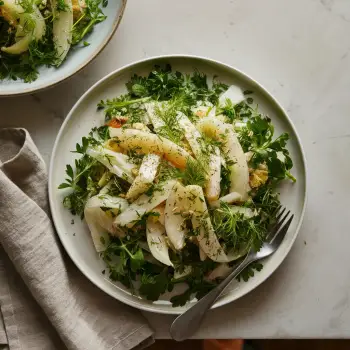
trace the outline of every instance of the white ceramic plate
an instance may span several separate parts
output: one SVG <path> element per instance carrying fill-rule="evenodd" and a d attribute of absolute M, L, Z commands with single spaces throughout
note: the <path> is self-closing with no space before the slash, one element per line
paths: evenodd
<path fill-rule="evenodd" d="M 82 69 L 96 57 L 103 49 L 112 37 L 118 26 L 124 11 L 127 0 L 109 0 L 106 8 L 103 9 L 104 14 L 107 15 L 106 20 L 96 25 L 94 29 L 85 40 L 91 44 L 86 47 L 76 46 L 71 49 L 64 63 L 58 68 L 43 66 L 39 68 L 39 74 L 38 79 L 31 83 L 25 83 L 21 80 L 0 80 L 0 96 L 11 96 L 32 93 L 49 87 L 57 84 L 67 79 Z"/>
<path fill-rule="evenodd" d="M 114 284 L 101 272 L 104 268 L 104 264 L 99 258 L 93 246 L 89 231 L 85 223 L 80 221 L 79 217 L 74 217 L 74 225 L 71 224 L 73 217 L 62 205 L 63 191 L 57 189 L 58 185 L 63 182 L 66 164 L 73 164 L 74 154 L 69 151 L 75 149 L 75 144 L 80 141 L 83 136 L 87 135 L 92 127 L 102 125 L 104 118 L 103 112 L 97 112 L 96 105 L 101 99 L 112 98 L 126 92 L 125 84 L 133 73 L 148 74 L 155 64 L 170 63 L 174 69 L 186 73 L 191 73 L 196 68 L 210 77 L 217 75 L 219 80 L 228 84 L 237 84 L 244 90 L 248 89 L 254 91 L 254 101 L 259 104 L 259 109 L 271 118 L 276 128 L 276 134 L 283 132 L 288 132 L 291 139 L 288 145 L 294 164 L 293 173 L 297 180 L 295 184 L 286 181 L 281 189 L 281 202 L 293 212 L 295 217 L 284 242 L 275 254 L 264 262 L 264 268 L 246 283 L 233 282 L 230 286 L 230 290 L 218 300 L 214 307 L 221 306 L 237 299 L 249 292 L 263 282 L 276 270 L 288 253 L 297 235 L 303 217 L 306 200 L 306 175 L 304 154 L 297 134 L 291 122 L 282 108 L 276 101 L 263 87 L 241 72 L 233 68 L 218 62 L 198 57 L 188 56 L 164 56 L 140 61 L 122 68 L 110 74 L 90 88 L 79 100 L 69 114 L 61 128 L 55 143 L 51 161 L 49 180 L 49 193 L 52 215 L 59 236 L 66 251 L 81 271 L 96 285 L 110 295 L 121 301 L 134 307 L 148 311 L 170 314 L 179 314 L 186 310 L 191 304 L 184 307 L 173 308 L 169 302 L 166 296 L 154 303 L 132 295 L 127 289 L 120 284 Z"/>

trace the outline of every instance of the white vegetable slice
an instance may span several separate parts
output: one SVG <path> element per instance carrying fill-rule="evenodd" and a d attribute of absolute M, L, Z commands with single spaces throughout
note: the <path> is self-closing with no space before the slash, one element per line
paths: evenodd
<path fill-rule="evenodd" d="M 199 140 L 203 137 L 201 135 L 199 132 L 196 128 L 191 122 L 187 116 L 182 113 L 178 113 L 178 121 L 179 125 L 183 131 L 184 135 L 196 157 L 199 158 L 202 152 Z"/>
<path fill-rule="evenodd" d="M 221 175 L 221 160 L 220 151 L 218 147 L 215 147 L 214 152 L 210 155 L 209 159 L 208 174 L 208 181 L 205 188 L 206 197 L 207 197 L 209 201 L 215 201 L 219 198 L 221 189 L 220 187 Z"/>
<path fill-rule="evenodd" d="M 147 221 L 146 230 L 147 242 L 151 253 L 155 259 L 168 266 L 173 266 L 172 262 L 170 261 L 168 249 L 165 238 L 165 227 L 158 222 L 151 221 L 149 217 Z"/>
<path fill-rule="evenodd" d="M 213 207 L 220 207 L 220 202 L 224 202 L 230 204 L 236 202 L 238 202 L 242 200 L 242 196 L 238 193 L 236 192 L 232 192 L 222 197 L 215 201 L 210 202 L 210 206 Z"/>
<path fill-rule="evenodd" d="M 187 197 L 185 187 L 178 182 L 176 182 L 172 189 L 166 202 L 165 209 L 165 223 L 166 233 L 170 240 L 176 250 L 180 250 L 184 247 L 185 237 L 187 233 L 187 229 L 184 225 L 184 219 L 181 213 L 188 210 Z"/>
<path fill-rule="evenodd" d="M 98 253 L 104 249 L 104 245 L 101 241 L 101 236 L 106 242 L 108 238 L 108 233 L 114 234 L 118 233 L 113 226 L 114 217 L 112 216 L 124 210 L 128 207 L 128 203 L 125 199 L 117 197 L 113 197 L 105 194 L 102 195 L 100 194 L 90 198 L 87 202 L 84 210 L 84 214 L 86 222 L 90 230 L 94 245 Z M 110 213 L 101 209 L 102 208 L 111 208 L 113 215 Z"/>
<path fill-rule="evenodd" d="M 221 264 L 220 264 L 213 270 L 207 275 L 207 280 L 212 281 L 218 278 L 225 278 L 232 272 L 233 268 L 234 267 L 230 267 L 227 263 L 223 263 Z"/>
<path fill-rule="evenodd" d="M 132 169 L 136 166 L 128 161 L 129 157 L 123 154 L 115 152 L 109 149 L 105 148 L 101 146 L 97 146 L 95 147 L 88 147 L 86 153 L 93 158 L 94 158 L 101 163 L 111 172 L 115 174 L 119 177 L 124 179 L 130 183 L 134 182 L 134 177 L 132 173 Z"/>
<path fill-rule="evenodd" d="M 197 237 L 199 245 L 209 258 L 215 261 L 220 262 L 227 262 L 227 257 L 217 238 L 208 213 L 203 191 L 201 187 L 196 185 L 190 185 L 186 187 L 187 197 L 190 202 L 190 207 L 194 214 L 192 217 L 192 223 L 194 230 L 198 229 L 199 233 Z"/>
<path fill-rule="evenodd" d="M 234 105 L 236 105 L 245 100 L 244 94 L 240 88 L 234 85 L 231 85 L 226 92 L 223 93 L 219 98 L 219 105 L 221 106 L 225 106 L 228 98 L 232 103 Z"/>
<path fill-rule="evenodd" d="M 162 108 L 161 104 L 156 102 L 150 102 L 144 104 L 147 114 L 156 131 L 163 127 L 165 124 L 163 120 L 158 116 L 156 110 L 158 109 L 157 108 L 161 110 Z"/>
<path fill-rule="evenodd" d="M 140 167 L 139 172 L 128 191 L 126 195 L 126 199 L 132 200 L 136 198 L 147 190 L 152 184 L 155 178 L 160 161 L 160 156 L 153 154 L 148 154 L 143 158 L 142 163 Z"/>
<path fill-rule="evenodd" d="M 257 209 L 256 211 L 254 208 L 254 210 L 248 207 L 236 206 L 230 206 L 230 210 L 234 213 L 236 213 L 243 214 L 245 218 L 250 219 L 248 218 L 253 218 L 253 217 L 258 215 Z"/>
<path fill-rule="evenodd" d="M 45 21 L 41 13 L 35 4 L 32 4 L 32 12 L 28 13 L 20 6 L 16 0 L 3 0 L 3 4 L 1 5 L 9 14 L 11 18 L 15 19 L 15 25 L 17 30 L 16 33 L 16 43 L 8 47 L 2 47 L 1 50 L 7 53 L 17 55 L 22 53 L 28 50 L 30 43 L 34 40 L 40 40 L 45 33 L 46 27 Z M 16 23 L 18 21 L 20 23 Z"/>
<path fill-rule="evenodd" d="M 165 204 L 160 204 L 162 205 L 159 205 L 153 209 L 152 208 L 152 212 L 159 214 L 159 216 L 152 216 L 149 218 L 155 222 L 158 222 L 164 226 L 165 224 Z"/>
<path fill-rule="evenodd" d="M 154 153 L 162 156 L 178 168 L 185 168 L 187 159 L 191 157 L 185 150 L 169 140 L 155 134 L 133 129 L 123 129 L 109 128 L 110 136 L 118 139 L 118 142 L 121 147 L 126 150 L 135 149 L 145 154 Z"/>
<path fill-rule="evenodd" d="M 169 180 L 163 184 L 162 189 L 154 192 L 151 197 L 150 197 L 145 194 L 142 195 L 129 206 L 125 211 L 115 218 L 114 222 L 114 226 L 119 226 L 123 227 L 125 226 L 132 227 L 139 218 L 146 213 L 152 211 L 152 209 L 156 207 L 167 199 L 169 195 L 171 190 L 175 183 L 175 180 Z"/>
<path fill-rule="evenodd" d="M 230 179 L 231 183 L 230 187 L 230 191 L 239 193 L 242 197 L 243 201 L 247 200 L 250 189 L 249 184 L 249 171 L 246 157 L 235 133 L 231 125 L 222 122 L 215 118 L 206 117 L 197 123 L 197 127 L 200 131 L 208 136 L 221 141 L 223 144 L 224 151 L 227 156 L 234 164 L 230 166 L 231 172 Z"/>
<path fill-rule="evenodd" d="M 60 11 L 54 10 L 53 31 L 53 38 L 56 50 L 57 50 L 57 64 L 58 66 L 62 63 L 66 56 L 70 48 L 72 40 L 73 17 L 72 4 L 72 0 L 63 0 L 67 8 L 65 11 Z M 57 9 L 57 0 L 51 0 L 51 5 L 53 9 Z"/>

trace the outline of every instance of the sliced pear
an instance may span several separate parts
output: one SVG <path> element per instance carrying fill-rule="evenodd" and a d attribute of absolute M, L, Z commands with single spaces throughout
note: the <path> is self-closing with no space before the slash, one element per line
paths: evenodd
<path fill-rule="evenodd" d="M 242 201 L 242 197 L 239 193 L 235 192 L 232 192 L 222 197 L 215 201 L 210 202 L 210 206 L 215 208 L 216 207 L 220 207 L 220 202 L 223 202 L 229 204 Z"/>
<path fill-rule="evenodd" d="M 148 218 L 146 226 L 146 230 L 147 242 L 151 253 L 155 259 L 168 266 L 174 266 L 169 257 L 169 253 L 165 238 L 165 227 L 158 222 L 154 222 L 151 218 Z"/>
<path fill-rule="evenodd" d="M 32 12 L 25 12 L 23 8 L 18 4 L 16 0 L 3 0 L 3 4 L 1 5 L 2 11 L 6 13 L 6 17 L 12 24 L 14 20 L 14 25 L 17 29 L 16 34 L 16 43 L 11 46 L 7 47 L 2 47 L 1 50 L 6 53 L 15 55 L 19 55 L 28 50 L 30 43 L 34 40 L 40 40 L 45 33 L 46 27 L 45 21 L 41 13 L 35 4 L 32 5 Z"/>
<path fill-rule="evenodd" d="M 147 154 L 143 159 L 138 174 L 133 182 L 126 195 L 127 200 L 133 200 L 149 189 L 153 182 L 155 178 L 160 161 L 160 156 L 153 154 Z"/>
<path fill-rule="evenodd" d="M 183 131 L 184 135 L 192 150 L 194 154 L 197 158 L 200 158 L 202 152 L 200 144 L 200 141 L 199 141 L 202 137 L 198 130 L 196 128 L 191 122 L 187 116 L 182 113 L 178 113 L 178 121 L 179 125 Z"/>
<path fill-rule="evenodd" d="M 243 201 L 247 200 L 250 189 L 249 182 L 249 171 L 246 157 L 235 133 L 231 125 L 222 122 L 216 118 L 206 117 L 201 120 L 197 123 L 197 127 L 201 132 L 214 139 L 221 141 L 223 144 L 223 150 L 227 157 L 234 163 L 230 167 L 231 172 L 230 177 L 230 191 L 239 193 L 242 197 Z"/>
<path fill-rule="evenodd" d="M 205 189 L 206 196 L 209 201 L 215 201 L 219 198 L 221 189 L 220 187 L 221 175 L 221 160 L 220 151 L 218 147 L 215 147 L 214 151 L 209 157 L 208 176 L 208 180 Z"/>
<path fill-rule="evenodd" d="M 115 174 L 119 177 L 122 178 L 132 184 L 134 180 L 134 176 L 132 171 L 135 167 L 135 165 L 129 162 L 127 156 L 121 153 L 115 152 L 109 149 L 105 148 L 101 146 L 97 146 L 95 147 L 89 147 L 86 152 L 86 154 L 95 159 L 105 166 L 109 171 Z"/>
<path fill-rule="evenodd" d="M 190 202 L 190 208 L 193 212 L 192 219 L 192 224 L 194 229 L 199 231 L 197 238 L 201 249 L 205 252 L 208 257 L 214 261 L 221 262 L 228 262 L 227 257 L 216 235 L 209 216 L 205 200 L 203 191 L 201 187 L 196 185 L 190 185 L 186 187 L 187 197 Z"/>
<path fill-rule="evenodd" d="M 118 197 L 114 197 L 104 194 L 102 195 L 100 194 L 90 198 L 87 202 L 84 210 L 84 214 L 85 220 L 90 230 L 94 245 L 98 253 L 105 248 L 103 241 L 107 242 L 108 238 L 108 233 L 114 234 L 118 234 L 118 233 L 113 226 L 114 216 L 126 209 L 128 206 L 127 200 Z M 111 212 L 102 210 L 101 208 L 110 208 Z"/>
<path fill-rule="evenodd" d="M 57 53 L 57 60 L 56 62 L 57 66 L 61 65 L 65 58 L 70 48 L 72 40 L 73 18 L 72 4 L 72 0 L 64 0 L 66 7 L 66 11 L 57 11 L 57 0 L 51 0 L 51 4 L 53 11 L 54 15 L 53 26 L 53 38 L 55 46 Z"/>
<path fill-rule="evenodd" d="M 116 226 L 124 227 L 126 226 L 130 228 L 134 225 L 136 221 L 146 213 L 152 211 L 152 209 L 156 207 L 167 199 L 175 183 L 175 180 L 169 180 L 163 184 L 161 189 L 154 192 L 151 197 L 150 197 L 145 194 L 142 195 L 136 200 L 122 213 L 115 218 L 113 225 Z"/>
<path fill-rule="evenodd" d="M 135 149 L 145 154 L 153 153 L 162 156 L 178 168 L 185 168 L 187 159 L 191 157 L 185 150 L 169 140 L 158 135 L 138 130 L 130 129 L 123 129 L 109 128 L 110 136 L 116 138 L 119 146 L 126 150 L 131 150 Z"/>
<path fill-rule="evenodd" d="M 164 121 L 157 115 L 156 109 L 159 108 L 160 110 L 162 109 L 162 105 L 160 103 L 156 102 L 150 102 L 144 104 L 147 114 L 150 120 L 153 125 L 154 129 L 157 131 L 165 125 Z"/>
<path fill-rule="evenodd" d="M 165 226 L 167 235 L 176 250 L 180 250 L 184 247 L 185 237 L 188 231 L 184 224 L 185 219 L 182 215 L 182 213 L 188 210 L 187 197 L 185 187 L 178 182 L 176 182 L 172 189 L 166 202 L 165 209 Z"/>

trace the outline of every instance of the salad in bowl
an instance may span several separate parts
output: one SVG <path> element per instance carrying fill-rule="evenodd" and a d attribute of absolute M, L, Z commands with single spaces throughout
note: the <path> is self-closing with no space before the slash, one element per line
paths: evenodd
<path fill-rule="evenodd" d="M 60 67 L 73 47 L 79 45 L 83 47 L 90 45 L 87 36 L 98 24 L 107 18 L 103 11 L 108 4 L 108 0 L 0 0 L 0 80 L 15 80 L 20 79 L 27 83 L 35 81 L 38 77 L 40 66 Z"/>
<path fill-rule="evenodd" d="M 197 70 L 188 75 L 172 70 L 169 64 L 163 67 L 157 66 L 146 76 L 133 75 L 126 86 L 129 93 L 99 102 L 97 108 L 105 113 L 105 124 L 92 129 L 76 146 L 77 157 L 74 164 L 66 167 L 67 179 L 58 187 L 65 192 L 63 204 L 73 215 L 77 215 L 86 221 L 95 248 L 107 267 L 102 271 L 110 280 L 121 282 L 135 294 L 152 301 L 158 300 L 163 293 L 176 291 L 176 286 L 182 284 L 186 287 L 170 299 L 173 306 L 183 305 L 193 297 L 200 298 L 213 288 L 231 271 L 233 266 L 251 249 L 259 250 L 271 225 L 275 222 L 279 205 L 278 185 L 283 181 L 296 181 L 291 172 L 293 163 L 286 146 L 289 137 L 287 133 L 275 136 L 272 121 L 260 112 L 254 103 L 254 91 L 243 91 L 237 86 L 223 84 L 215 78 L 211 81 Z M 241 273 L 238 278 L 245 281 L 263 266 L 257 262 Z"/>

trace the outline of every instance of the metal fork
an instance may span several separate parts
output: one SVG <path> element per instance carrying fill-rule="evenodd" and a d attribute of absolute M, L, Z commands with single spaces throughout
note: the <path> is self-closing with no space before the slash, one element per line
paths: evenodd
<path fill-rule="evenodd" d="M 262 248 L 257 252 L 252 249 L 249 251 L 243 260 L 230 274 L 230 275 L 215 288 L 197 302 L 189 309 L 175 319 L 171 326 L 170 331 L 171 336 L 174 340 L 181 341 L 190 337 L 199 327 L 206 313 L 220 296 L 232 280 L 250 264 L 256 261 L 267 257 L 273 254 L 278 248 L 282 242 L 294 217 L 289 211 L 285 214 L 286 208 L 279 207 L 277 210 L 276 223 L 270 230 L 266 240 L 263 244 Z"/>

